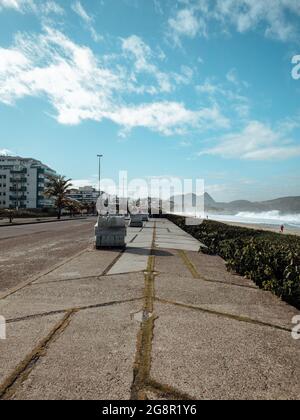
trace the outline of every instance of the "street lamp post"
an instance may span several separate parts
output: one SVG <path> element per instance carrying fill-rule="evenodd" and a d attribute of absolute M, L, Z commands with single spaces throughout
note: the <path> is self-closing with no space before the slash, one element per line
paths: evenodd
<path fill-rule="evenodd" d="M 99 162 L 99 198 L 101 195 L 101 158 L 104 156 L 102 155 L 97 154 L 99 155 L 97 155 Z"/>

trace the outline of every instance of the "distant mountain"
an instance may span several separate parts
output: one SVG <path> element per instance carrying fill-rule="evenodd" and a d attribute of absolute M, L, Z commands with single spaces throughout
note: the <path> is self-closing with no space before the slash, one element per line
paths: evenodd
<path fill-rule="evenodd" d="M 204 200 L 204 207 L 206 212 L 228 214 L 236 214 L 240 212 L 249 212 L 258 213 L 270 211 L 278 211 L 282 214 L 300 214 L 300 196 L 294 197 L 285 197 L 272 200 L 257 202 L 252 202 L 245 200 L 238 200 L 227 203 L 223 202 L 217 202 L 206 192 L 203 197 L 198 197 L 198 203 L 202 204 L 200 200 Z M 195 206 L 196 200 L 196 194 L 187 194 L 185 196 L 185 203 L 190 203 L 192 199 L 193 206 Z M 174 203 L 180 203 L 184 196 L 174 196 L 171 199 L 171 209 Z"/>
<path fill-rule="evenodd" d="M 151 199 L 151 206 L 154 211 L 158 212 L 161 207 L 162 206 L 165 211 L 171 210 L 171 212 L 175 211 L 190 211 L 194 210 L 196 203 L 196 197 L 198 207 L 200 208 L 204 205 L 205 212 L 220 214 L 235 215 L 241 212 L 246 212 L 259 213 L 273 211 L 278 211 L 281 215 L 291 214 L 300 214 L 300 196 L 294 197 L 284 197 L 272 200 L 257 202 L 253 202 L 245 200 L 238 200 L 227 203 L 223 202 L 216 202 L 207 192 L 202 196 L 197 196 L 194 194 L 172 196 L 170 200 L 163 200 L 153 197 Z M 143 198 L 139 200 L 130 199 L 131 205 L 136 205 L 144 211 L 148 211 L 148 198 Z M 111 195 L 111 202 L 114 202 Z"/>

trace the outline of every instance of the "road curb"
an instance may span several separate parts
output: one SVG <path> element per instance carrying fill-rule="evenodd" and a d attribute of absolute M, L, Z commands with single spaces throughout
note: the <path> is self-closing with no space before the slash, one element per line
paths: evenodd
<path fill-rule="evenodd" d="M 59 222 L 72 221 L 81 220 L 85 220 L 89 218 L 87 217 L 81 217 L 79 218 L 75 218 L 65 219 L 57 220 L 59 219 L 54 220 L 40 221 L 31 222 L 23 223 L 25 222 L 19 223 L 15 223 L 4 225 L 0 224 L 0 228 L 9 227 L 24 226 L 28 225 L 41 224 Z"/>

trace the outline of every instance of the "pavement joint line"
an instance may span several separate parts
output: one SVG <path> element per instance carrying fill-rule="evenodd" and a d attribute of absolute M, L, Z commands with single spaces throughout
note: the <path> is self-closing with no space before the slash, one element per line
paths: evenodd
<path fill-rule="evenodd" d="M 115 277 L 127 275 L 132 274 L 144 274 L 145 271 L 144 270 L 141 270 L 137 271 L 133 271 L 127 272 L 117 273 L 102 275 L 98 277 L 99 279 L 104 278 Z"/>
<path fill-rule="evenodd" d="M 144 378 L 144 386 L 141 390 L 140 395 L 144 400 L 146 397 L 146 391 L 151 390 L 155 392 L 161 394 L 159 395 L 165 398 L 183 400 L 192 400 L 196 399 L 168 385 L 162 384 L 158 382 L 151 378 L 150 374 L 151 370 L 151 363 L 152 345 L 154 333 L 155 320 L 158 318 L 153 315 L 153 323 L 150 331 L 151 337 L 150 347 L 149 352 L 149 362 L 147 375 Z M 154 302 L 156 301 L 155 290 L 155 279 L 159 274 L 159 272 L 155 271 L 155 259 L 156 239 L 157 227 L 155 222 L 154 226 L 152 246 L 151 247 L 151 254 L 148 259 L 147 272 L 144 273 L 153 279 L 151 283 L 153 289 L 148 292 L 148 296 L 152 296 L 152 299 L 145 302 L 146 306 L 149 305 L 148 309 L 153 314 L 154 310 Z"/>
<path fill-rule="evenodd" d="M 153 273 L 155 257 L 153 254 L 155 244 L 156 222 L 154 225 L 152 243 L 150 256 L 148 257 L 147 270 L 144 274 L 144 279 L 145 285 L 143 303 L 143 317 L 137 339 L 135 359 L 133 369 L 133 379 L 131 387 L 131 400 L 146 400 L 146 386 L 150 376 L 151 364 L 152 344 L 156 317 L 153 311 L 153 307 L 155 296 L 154 282 L 155 278 L 155 274 Z"/>
<path fill-rule="evenodd" d="M 49 346 L 68 326 L 70 322 L 72 317 L 76 311 L 68 311 L 65 315 L 54 327 L 46 337 L 39 342 L 32 352 L 28 354 L 25 358 L 16 368 L 10 375 L 0 386 L 0 400 L 9 399 L 13 396 L 17 389 L 19 385 L 21 385 L 28 377 L 41 357 L 45 355 Z"/>
<path fill-rule="evenodd" d="M 139 301 L 145 299 L 142 297 L 137 297 L 139 298 L 126 299 L 128 300 L 114 301 L 106 302 L 90 305 L 83 306 L 81 307 L 65 308 L 47 312 L 28 315 L 26 316 L 15 318 L 10 319 L 6 320 L 7 324 L 12 323 L 24 321 L 32 319 L 37 318 L 56 315 L 74 311 L 77 312 L 105 307 L 127 303 L 130 303 Z"/>
<path fill-rule="evenodd" d="M 17 292 L 22 289 L 29 286 L 33 283 L 36 282 L 43 277 L 44 277 L 59 268 L 76 258 L 80 256 L 89 250 L 89 246 L 83 250 L 68 258 L 54 266 L 50 269 L 45 270 L 44 272 L 40 273 L 32 278 L 27 280 L 11 289 L 8 290 L 0 294 L 0 300 L 3 300 Z"/>
<path fill-rule="evenodd" d="M 100 279 L 101 275 L 94 275 L 96 276 L 92 276 L 73 278 L 69 278 L 56 280 L 52 280 L 36 283 L 35 283 L 31 286 L 42 285 L 51 284 L 55 283 L 68 282 L 73 282 L 81 280 L 96 279 Z"/>
<path fill-rule="evenodd" d="M 286 332 L 291 333 L 291 329 L 274 324 L 269 323 L 257 320 L 244 316 L 232 314 L 225 312 L 221 312 L 209 309 L 204 307 L 188 304 L 181 302 L 173 301 L 156 297 L 155 296 L 155 301 L 164 304 L 178 306 L 183 308 L 201 312 L 216 316 L 235 320 L 235 321 L 253 324 L 258 325 L 269 328 L 280 330 Z"/>
<path fill-rule="evenodd" d="M 190 394 L 184 393 L 174 387 L 168 386 L 170 385 L 163 384 L 151 378 L 147 381 L 145 389 L 151 391 L 152 391 L 157 394 L 160 398 L 172 400 L 178 400 L 185 401 L 196 400 L 196 398 L 189 395 Z"/>
<path fill-rule="evenodd" d="M 183 261 L 185 265 L 189 270 L 194 278 L 197 279 L 201 278 L 201 277 L 193 263 L 190 260 L 187 255 L 183 250 L 179 250 L 178 253 L 178 254 L 181 258 Z"/>
<path fill-rule="evenodd" d="M 43 313 L 34 314 L 23 316 L 24 317 L 13 318 L 6 320 L 7 325 L 8 324 L 12 324 L 17 322 L 21 322 L 37 318 L 40 318 L 49 316 L 53 316 L 65 313 L 69 312 L 68 311 L 67 309 L 63 309 L 61 310 L 51 311 Z"/>
<path fill-rule="evenodd" d="M 134 241 L 138 236 L 138 234 L 136 234 L 129 242 L 129 243 L 133 243 Z"/>
<path fill-rule="evenodd" d="M 220 280 L 215 280 L 209 279 L 199 273 L 195 266 L 192 262 L 187 255 L 185 251 L 181 250 L 176 251 L 182 259 L 185 264 L 186 267 L 188 268 L 192 275 L 194 279 L 196 279 L 201 280 L 205 282 L 222 284 L 237 287 L 255 290 L 258 290 L 257 287 L 253 286 L 239 284 L 235 283 L 231 283 Z"/>
<path fill-rule="evenodd" d="M 107 274 L 119 260 L 125 252 L 126 248 L 126 247 L 123 248 L 115 258 L 103 271 L 100 275 L 99 277 L 102 277 L 107 275 Z"/>
<path fill-rule="evenodd" d="M 116 277 L 124 275 L 135 274 L 141 273 L 144 274 L 150 270 L 146 269 L 147 270 L 141 270 L 132 272 L 132 271 L 128 272 L 112 274 L 108 274 L 92 275 L 84 277 L 70 278 L 55 280 L 44 281 L 32 284 L 31 287 L 41 285 L 54 284 L 58 283 L 73 282 L 83 280 L 101 280 L 110 277 Z M 256 287 L 246 286 L 247 285 L 242 285 L 215 280 L 204 279 L 202 280 L 206 282 L 222 284 L 226 286 L 233 286 L 258 290 Z M 156 270 L 152 272 L 157 276 L 163 275 L 167 273 Z M 177 275 L 175 272 L 174 274 L 175 278 Z M 183 276 L 177 276 L 181 278 Z"/>

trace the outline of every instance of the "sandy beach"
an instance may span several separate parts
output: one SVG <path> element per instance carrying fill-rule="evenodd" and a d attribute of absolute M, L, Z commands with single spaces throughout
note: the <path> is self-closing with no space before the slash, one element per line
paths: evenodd
<path fill-rule="evenodd" d="M 280 226 L 264 224 L 253 224 L 247 223 L 223 221 L 222 223 L 224 223 L 230 225 L 244 227 L 252 229 L 255 229 L 269 231 L 277 233 L 280 233 Z M 285 226 L 284 233 L 285 234 L 295 235 L 300 236 L 300 229 L 291 227 L 289 226 Z"/>

